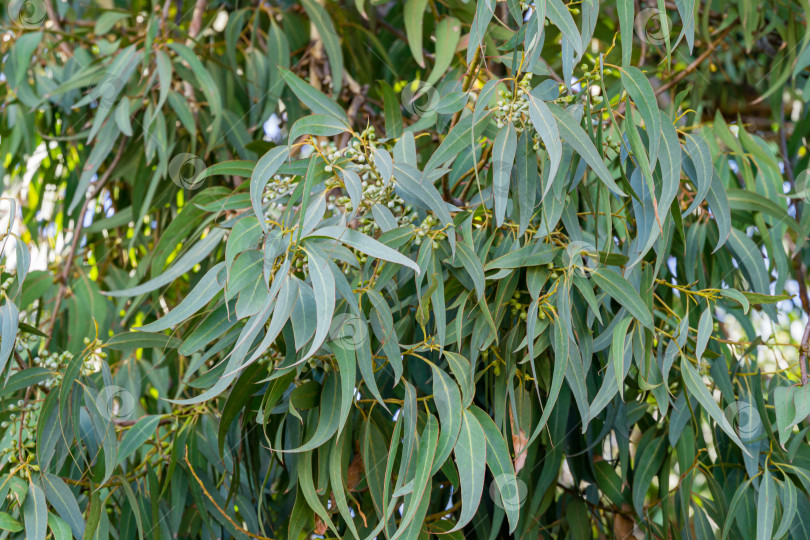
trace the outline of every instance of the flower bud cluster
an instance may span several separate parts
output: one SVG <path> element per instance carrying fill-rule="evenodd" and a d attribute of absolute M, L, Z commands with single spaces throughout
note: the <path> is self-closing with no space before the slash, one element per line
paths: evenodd
<path fill-rule="evenodd" d="M 39 383 L 39 386 L 48 390 L 60 384 L 62 380 L 63 374 L 60 369 L 63 365 L 67 364 L 72 357 L 71 353 L 66 351 L 61 353 L 44 351 L 32 359 L 34 365 L 48 369 L 52 372 L 51 376 Z"/>
<path fill-rule="evenodd" d="M 510 312 L 512 316 L 518 316 L 522 320 L 526 320 L 527 316 L 527 309 L 526 305 L 520 302 L 520 298 L 521 294 L 519 292 L 515 292 L 513 296 L 509 301 L 510 308 Z"/>
<path fill-rule="evenodd" d="M 101 347 L 101 343 L 98 339 L 92 340 L 85 338 L 84 342 L 92 351 L 84 358 L 82 369 L 82 374 L 88 376 L 100 370 L 102 362 L 107 358 L 107 354 Z"/>
<path fill-rule="evenodd" d="M 422 244 L 423 240 L 432 241 L 432 248 L 438 248 L 438 241 L 446 238 L 446 234 L 440 230 L 433 231 L 433 227 L 439 223 L 438 219 L 431 215 L 427 215 L 420 225 L 418 227 L 412 224 L 411 225 L 416 235 L 414 242 L 417 246 Z"/>
<path fill-rule="evenodd" d="M 19 461 L 21 443 L 22 447 L 23 460 L 27 454 L 31 459 L 35 454 L 37 425 L 41 406 L 41 402 L 37 401 L 26 402 L 22 399 L 9 405 L 7 409 L 10 413 L 7 420 L 0 422 L 0 428 L 10 431 L 10 445 L 0 450 L 0 458 L 8 453 L 8 461 L 13 464 Z"/>
<path fill-rule="evenodd" d="M 345 151 L 345 156 L 353 165 L 352 170 L 357 173 L 361 180 L 362 198 L 358 205 L 357 212 L 359 223 L 358 230 L 370 236 L 380 228 L 373 218 L 367 215 L 375 204 L 380 204 L 388 208 L 395 217 L 399 226 L 406 226 L 414 222 L 417 216 L 411 206 L 407 205 L 403 199 L 396 194 L 394 187 L 394 181 L 384 182 L 375 162 L 373 150 L 377 148 L 375 128 L 370 126 L 360 134 L 360 140 L 352 140 Z M 341 196 L 336 199 L 336 203 L 343 206 L 350 212 L 355 208 L 349 196 Z"/>

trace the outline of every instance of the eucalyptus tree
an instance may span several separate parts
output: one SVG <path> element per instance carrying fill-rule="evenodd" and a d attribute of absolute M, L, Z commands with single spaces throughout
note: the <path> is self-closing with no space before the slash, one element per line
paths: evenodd
<path fill-rule="evenodd" d="M 810 262 L 806 136 L 810 53 L 805 3 L 740 0 L 662 2 L 536 0 L 276 1 L 10 0 L 2 19 L 0 135 L 3 199 L 0 331 L 0 538 L 391 538 L 630 538 L 807 538 L 810 524 L 810 400 L 807 389 L 807 266 Z"/>

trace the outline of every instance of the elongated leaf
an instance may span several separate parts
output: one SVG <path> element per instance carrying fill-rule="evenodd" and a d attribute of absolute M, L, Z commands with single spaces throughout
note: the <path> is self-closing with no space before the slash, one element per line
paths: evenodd
<path fill-rule="evenodd" d="M 653 324 L 653 319 L 652 315 L 636 290 L 630 284 L 626 279 L 611 269 L 603 268 L 591 274 L 593 281 L 610 296 L 629 311 L 641 324 L 651 329 Z"/>
<path fill-rule="evenodd" d="M 452 531 L 460 530 L 475 517 L 483 490 L 487 447 L 485 434 L 478 421 L 470 411 L 465 409 L 458 439 L 454 448 L 456 463 L 458 467 L 461 486 L 461 496 L 462 506 L 458 521 Z"/>
<path fill-rule="evenodd" d="M 621 197 L 625 195 L 615 182 L 605 165 L 602 156 L 597 152 L 596 148 L 583 129 L 574 120 L 569 113 L 553 104 L 546 104 L 555 118 L 562 137 L 588 164 L 611 191 Z"/>
<path fill-rule="evenodd" d="M 508 517 L 510 533 L 514 531 L 518 525 L 520 504 L 519 492 L 517 480 L 507 444 L 491 417 L 478 407 L 472 406 L 469 411 L 476 417 L 484 432 L 487 446 L 486 461 L 492 473 L 501 498 L 501 502 Z"/>
<path fill-rule="evenodd" d="M 347 130 L 346 124 L 342 121 L 326 114 L 315 114 L 300 119 L 293 124 L 289 136 L 289 144 L 292 145 L 297 139 L 303 135 L 330 136 L 339 134 Z"/>
<path fill-rule="evenodd" d="M 496 224 L 500 227 L 504 219 L 509 191 L 510 177 L 517 148 L 517 135 L 514 127 L 510 121 L 500 131 L 493 144 L 493 188 Z"/>
<path fill-rule="evenodd" d="M 457 440 L 462 421 L 463 411 L 460 392 L 457 384 L 441 369 L 433 365 L 432 369 L 433 375 L 433 394 L 441 425 L 434 462 L 431 472 L 432 476 L 440 469 L 453 450 Z"/>
<path fill-rule="evenodd" d="M 216 294 L 222 290 L 224 283 L 220 281 L 226 264 L 222 262 L 215 265 L 204 275 L 193 289 L 181 302 L 178 306 L 170 311 L 167 315 L 152 323 L 143 326 L 138 329 L 147 332 L 157 332 L 181 323 L 193 315 L 208 303 Z"/>
<path fill-rule="evenodd" d="M 637 67 L 629 66 L 621 70 L 621 79 L 626 90 L 638 108 L 644 120 L 649 142 L 648 153 L 651 169 L 655 168 L 659 150 L 662 128 L 657 102 L 652 86 L 646 76 Z"/>
<path fill-rule="evenodd" d="M 289 156 L 289 148 L 286 146 L 278 146 L 267 152 L 258 162 L 251 176 L 250 185 L 251 203 L 255 214 L 264 232 L 267 232 L 267 226 L 262 208 L 262 199 L 264 195 L 264 190 L 267 184 Z"/>
<path fill-rule="evenodd" d="M 740 447 L 745 453 L 749 453 L 747 449 L 743 444 L 733 427 L 723 413 L 707 389 L 702 379 L 698 373 L 688 360 L 682 357 L 681 367 L 683 378 L 689 393 L 697 399 L 702 407 L 729 437 L 732 441 Z"/>
<path fill-rule="evenodd" d="M 19 311 L 15 304 L 7 299 L 0 307 L 0 374 L 4 373 L 6 364 L 11 356 L 17 336 L 19 321 Z"/>
<path fill-rule="evenodd" d="M 417 275 L 420 273 L 420 269 L 415 262 L 396 251 L 388 247 L 376 240 L 350 228 L 339 226 L 326 226 L 309 233 L 305 238 L 322 237 L 331 238 L 344 243 L 367 254 L 367 255 L 412 268 Z"/>
<path fill-rule="evenodd" d="M 33 483 L 29 483 L 29 490 L 24 503 L 23 510 L 26 538 L 29 540 L 45 540 L 47 532 L 47 511 L 45 495 L 42 489 Z"/>
<path fill-rule="evenodd" d="M 777 493 L 775 484 L 770 471 L 766 468 L 764 471 L 762 481 L 760 482 L 757 506 L 757 540 L 769 540 L 772 538 L 773 526 L 775 518 L 775 512 Z"/>
<path fill-rule="evenodd" d="M 422 45 L 423 33 L 423 19 L 428 0 L 408 0 L 404 3 L 403 10 L 403 14 L 406 34 L 411 52 L 418 65 L 425 68 Z"/>
<path fill-rule="evenodd" d="M 560 0 L 546 0 L 546 15 L 551 23 L 558 27 L 564 36 L 577 53 L 577 57 L 581 56 L 583 52 L 580 34 L 568 9 Z"/>
<path fill-rule="evenodd" d="M 157 277 L 146 282 L 138 286 L 128 289 L 102 293 L 109 296 L 118 297 L 125 297 L 136 296 L 153 291 L 171 282 L 191 269 L 214 250 L 220 243 L 225 233 L 225 229 L 214 229 L 202 240 L 193 245 L 181 258 L 174 262 L 170 269 L 166 271 Z"/>
<path fill-rule="evenodd" d="M 551 111 L 544 101 L 532 95 L 529 102 L 529 113 L 530 119 L 538 134 L 541 138 L 545 146 L 549 156 L 550 162 L 550 167 L 547 178 L 554 180 L 561 163 L 562 155 L 562 144 L 557 124 Z M 543 198 L 552 185 L 550 181 L 544 188 L 543 193 Z M 544 178 L 546 177 L 544 170 Z"/>

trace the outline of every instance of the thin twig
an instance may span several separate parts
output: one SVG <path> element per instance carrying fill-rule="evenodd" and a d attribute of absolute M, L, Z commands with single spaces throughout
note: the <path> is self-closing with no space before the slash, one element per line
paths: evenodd
<path fill-rule="evenodd" d="M 709 45 L 707 49 L 682 71 L 678 73 L 675 77 L 655 90 L 655 95 L 658 95 L 670 89 L 699 67 L 702 63 L 726 37 L 733 28 L 729 27 L 721 33 L 719 37 Z"/>
<path fill-rule="evenodd" d="M 808 321 L 805 328 L 800 347 L 800 355 L 799 359 L 801 375 L 802 386 L 806 386 L 808 379 L 807 364 L 808 348 L 810 348 L 810 315 L 808 315 Z"/>
<path fill-rule="evenodd" d="M 191 473 L 206 496 L 215 507 L 230 523 L 233 526 L 238 530 L 252 538 L 263 540 L 272 540 L 274 539 L 254 534 L 242 528 L 220 507 L 210 494 L 194 470 L 188 458 L 188 446 L 185 449 L 185 461 Z"/>

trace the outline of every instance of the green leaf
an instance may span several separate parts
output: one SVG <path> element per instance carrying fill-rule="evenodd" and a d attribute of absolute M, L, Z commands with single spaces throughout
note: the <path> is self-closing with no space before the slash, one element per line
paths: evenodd
<path fill-rule="evenodd" d="M 406 0 L 403 7 L 403 13 L 406 35 L 411 52 L 418 65 L 423 68 L 425 67 L 422 47 L 423 25 L 423 19 L 428 0 Z"/>
<path fill-rule="evenodd" d="M 5 512 L 0 511 L 0 530 L 12 532 L 19 532 L 23 530 L 23 525 L 9 514 Z"/>
<path fill-rule="evenodd" d="M 630 312 L 641 324 L 648 328 L 652 329 L 653 325 L 653 317 L 649 310 L 637 291 L 630 284 L 626 279 L 614 271 L 608 268 L 600 268 L 599 270 L 591 273 L 591 277 L 595 283 L 611 297 Z"/>
<path fill-rule="evenodd" d="M 560 29 L 561 33 L 565 37 L 576 52 L 577 57 L 581 57 L 583 53 L 582 43 L 580 38 L 580 34 L 566 5 L 560 0 L 546 0 L 546 15 L 550 22 Z"/>
<path fill-rule="evenodd" d="M 739 438 L 735 430 L 712 397 L 699 374 L 687 359 L 682 357 L 681 368 L 683 379 L 690 394 L 695 397 L 703 408 L 709 415 L 729 437 L 738 446 L 747 454 L 750 453 Z"/>
<path fill-rule="evenodd" d="M 755 192 L 733 188 L 726 190 L 729 208 L 732 210 L 747 212 L 760 212 L 771 216 L 777 219 L 778 223 L 786 225 L 799 234 L 803 233 L 799 225 L 794 218 L 790 217 L 785 209 L 774 202 Z"/>
<path fill-rule="evenodd" d="M 551 179 L 543 189 L 543 198 L 550 188 L 560 166 L 562 158 L 562 144 L 557 123 L 551 111 L 544 101 L 530 94 L 529 101 L 529 113 L 530 119 L 538 134 L 542 140 L 548 153 L 550 162 L 550 167 L 547 177 L 544 170 L 543 177 Z"/>
<path fill-rule="evenodd" d="M 73 538 L 70 526 L 62 519 L 54 514 L 48 514 L 48 526 L 53 534 L 54 540 L 70 540 Z"/>
<path fill-rule="evenodd" d="M 774 405 L 780 446 L 784 447 L 792 432 L 793 421 L 795 416 L 795 412 L 794 399 L 793 395 L 796 390 L 796 387 L 789 387 L 779 386 L 774 391 Z"/>
<path fill-rule="evenodd" d="M 267 226 L 263 209 L 262 208 L 262 201 L 266 185 L 283 164 L 289 157 L 289 146 L 279 146 L 270 150 L 263 156 L 259 160 L 251 176 L 250 187 L 251 202 L 254 213 L 258 220 L 264 232 L 267 232 Z"/>
<path fill-rule="evenodd" d="M 630 325 L 634 320 L 630 317 L 624 317 L 613 329 L 611 349 L 610 350 L 610 358 L 614 365 L 614 369 L 617 387 L 619 394 L 623 398 L 624 379 L 626 372 L 624 364 L 625 354 L 627 347 L 627 331 Z"/>
<path fill-rule="evenodd" d="M 486 461 L 492 473 L 501 498 L 502 506 L 506 512 L 509 523 L 509 533 L 515 532 L 520 516 L 518 485 L 507 443 L 491 417 L 478 407 L 472 406 L 469 411 L 476 417 L 484 432 L 487 446 Z"/>
<path fill-rule="evenodd" d="M 71 532 L 76 538 L 80 538 L 84 535 L 85 529 L 85 525 L 79 505 L 76 498 L 71 490 L 60 477 L 46 473 L 43 473 L 41 477 L 43 487 L 47 501 L 59 515 L 68 529 L 68 538 Z M 49 526 L 54 515 L 49 513 L 48 520 Z"/>
<path fill-rule="evenodd" d="M 704 353 L 713 329 L 713 320 L 710 306 L 708 307 L 702 313 L 699 321 L 695 353 L 699 363 Z"/>
<path fill-rule="evenodd" d="M 140 327 L 139 330 L 143 332 L 158 332 L 182 323 L 200 310 L 221 291 L 224 285 L 224 275 L 225 263 L 221 262 L 212 267 L 200 280 L 178 306 L 173 309 L 163 317 L 153 322 Z"/>
<path fill-rule="evenodd" d="M 444 74 L 451 63 L 460 39 L 461 33 L 461 22 L 455 17 L 449 16 L 444 18 L 437 24 L 435 32 L 436 40 L 434 66 L 426 82 L 430 85 L 435 84 Z"/>
<path fill-rule="evenodd" d="M 348 130 L 347 126 L 343 121 L 326 114 L 315 114 L 300 119 L 293 124 L 289 134 L 289 144 L 291 147 L 296 140 L 303 135 L 328 136 L 336 135 L 344 132 Z"/>
<path fill-rule="evenodd" d="M 517 148 L 517 137 L 515 129 L 511 122 L 508 122 L 499 132 L 493 144 L 493 189 L 496 224 L 499 228 L 503 224 L 509 191 L 510 178 Z"/>
<path fill-rule="evenodd" d="M 143 348 L 168 349 L 179 347 L 183 343 L 179 338 L 160 333 L 138 331 L 136 332 L 125 332 L 114 335 L 110 340 L 106 342 L 105 346 L 111 350 L 126 351 Z"/>
<path fill-rule="evenodd" d="M 225 257 L 225 263 L 230 273 L 233 269 L 233 263 L 235 258 L 244 251 L 250 249 L 255 249 L 259 243 L 262 235 L 262 231 L 259 221 L 253 216 L 249 215 L 245 215 L 234 224 L 226 244 Z"/>
<path fill-rule="evenodd" d="M 438 439 L 439 425 L 436 419 L 432 414 L 428 413 L 426 426 L 421 435 L 416 457 L 416 468 L 413 481 L 413 489 L 408 506 L 400 522 L 398 532 L 393 536 L 392 540 L 396 540 L 406 532 L 406 528 L 414 519 L 425 497 L 429 500 L 429 492 L 428 485 L 431 480 L 431 470 L 433 463 Z"/>
<path fill-rule="evenodd" d="M 348 120 L 342 107 L 306 82 L 301 79 L 288 69 L 280 67 L 280 70 L 285 81 L 294 95 L 316 114 L 323 114 L 330 115 L 339 120 L 347 124 Z"/>
<path fill-rule="evenodd" d="M 782 538 L 789 530 L 797 511 L 798 501 L 798 494 L 795 486 L 793 482 L 787 474 L 785 474 L 782 482 L 781 491 L 778 495 L 782 510 L 782 517 L 777 531 L 773 534 L 773 538 Z"/>
<path fill-rule="evenodd" d="M 471 152 L 476 138 L 482 131 L 489 119 L 486 115 L 474 121 L 474 115 L 469 114 L 461 119 L 452 129 L 447 135 L 432 155 L 425 166 L 423 174 L 426 175 L 442 165 L 466 152 Z"/>
<path fill-rule="evenodd" d="M 159 415 L 149 415 L 141 418 L 125 434 L 119 446 L 117 461 L 119 465 L 123 463 L 142 446 L 148 440 L 157 434 L 157 429 L 162 416 Z"/>
<path fill-rule="evenodd" d="M 155 278 L 135 287 L 123 290 L 104 292 L 106 296 L 121 297 L 127 297 L 136 296 L 153 291 L 172 282 L 180 276 L 187 272 L 219 246 L 225 233 L 225 229 L 214 229 L 201 241 L 194 244 L 182 257 L 175 261 L 171 268 Z"/>
<path fill-rule="evenodd" d="M 17 336 L 19 321 L 19 311 L 15 304 L 6 299 L 0 308 L 0 374 L 4 373 L 6 365 L 14 349 L 15 341 Z"/>
<path fill-rule="evenodd" d="M 433 391 L 434 401 L 441 424 L 435 457 L 431 472 L 431 476 L 437 473 L 451 453 L 457 440 L 462 421 L 462 406 L 461 397 L 458 386 L 446 373 L 435 365 L 431 365 L 433 376 Z"/>
<path fill-rule="evenodd" d="M 632 488 L 632 495 L 633 505 L 638 515 L 643 515 L 643 505 L 645 497 L 654 477 L 662 463 L 667 445 L 665 437 L 658 437 L 648 445 L 640 449 L 637 455 L 634 470 L 634 476 Z"/>
<path fill-rule="evenodd" d="M 643 118 L 649 142 L 648 153 L 651 168 L 654 169 L 658 155 L 662 129 L 661 120 L 658 109 L 657 101 L 652 87 L 646 76 L 637 67 L 629 66 L 621 70 L 621 76 L 622 82 L 628 94 L 639 109 Z"/>
<path fill-rule="evenodd" d="M 329 61 L 332 79 L 333 93 L 335 96 L 339 95 L 343 81 L 343 58 L 340 41 L 331 18 L 323 6 L 313 0 L 302 0 L 302 4 L 308 15 L 311 22 L 315 27 L 324 45 Z"/>
<path fill-rule="evenodd" d="M 757 506 L 757 540 L 769 540 L 772 538 L 773 526 L 775 518 L 776 496 L 777 498 L 776 487 L 773 478 L 767 466 L 764 471 L 762 481 L 760 482 Z"/>
<path fill-rule="evenodd" d="M 631 63 L 632 57 L 632 46 L 634 35 L 634 29 L 633 25 L 634 15 L 634 0 L 617 0 L 617 7 L 619 22 L 621 39 L 622 61 L 622 66 L 627 66 Z"/>
<path fill-rule="evenodd" d="M 304 356 L 302 361 L 307 359 L 314 355 L 326 339 L 332 320 L 335 309 L 335 295 L 336 289 L 334 276 L 327 262 L 311 244 L 304 247 L 309 259 L 310 276 L 315 296 L 316 308 L 316 331 L 309 350 Z"/>
<path fill-rule="evenodd" d="M 335 239 L 372 257 L 384 260 L 411 268 L 418 276 L 420 272 L 419 266 L 414 261 L 374 239 L 350 228 L 342 226 L 331 225 L 315 230 L 304 237 L 307 238 L 323 237 Z"/>
<path fill-rule="evenodd" d="M 614 193 L 621 197 L 625 196 L 624 192 L 618 187 L 604 163 L 603 159 L 581 126 L 576 123 L 569 113 L 554 104 L 546 104 L 555 118 L 562 137 L 587 163 L 608 188 Z"/>
<path fill-rule="evenodd" d="M 484 431 L 473 413 L 465 409 L 457 442 L 454 447 L 455 460 L 459 471 L 459 477 L 461 485 L 461 496 L 462 506 L 458 521 L 452 531 L 460 530 L 474 518 L 477 512 L 483 489 L 486 461 L 487 446 Z"/>
<path fill-rule="evenodd" d="M 702 203 L 711 187 L 713 178 L 713 167 L 711 159 L 711 153 L 705 140 L 699 135 L 694 135 L 686 134 L 685 141 L 685 152 L 691 159 L 696 172 L 697 192 L 692 203 L 683 214 L 685 216 L 690 214 Z"/>
<path fill-rule="evenodd" d="M 45 494 L 41 488 L 31 482 L 29 485 L 29 490 L 24 502 L 23 509 L 26 538 L 29 540 L 45 540 L 47 532 L 47 517 L 48 513 L 46 503 Z"/>
<path fill-rule="evenodd" d="M 481 301 L 485 291 L 485 281 L 484 270 L 479 259 L 465 243 L 459 242 L 458 247 L 457 254 L 460 262 L 473 281 L 477 296 L 477 301 Z"/>

